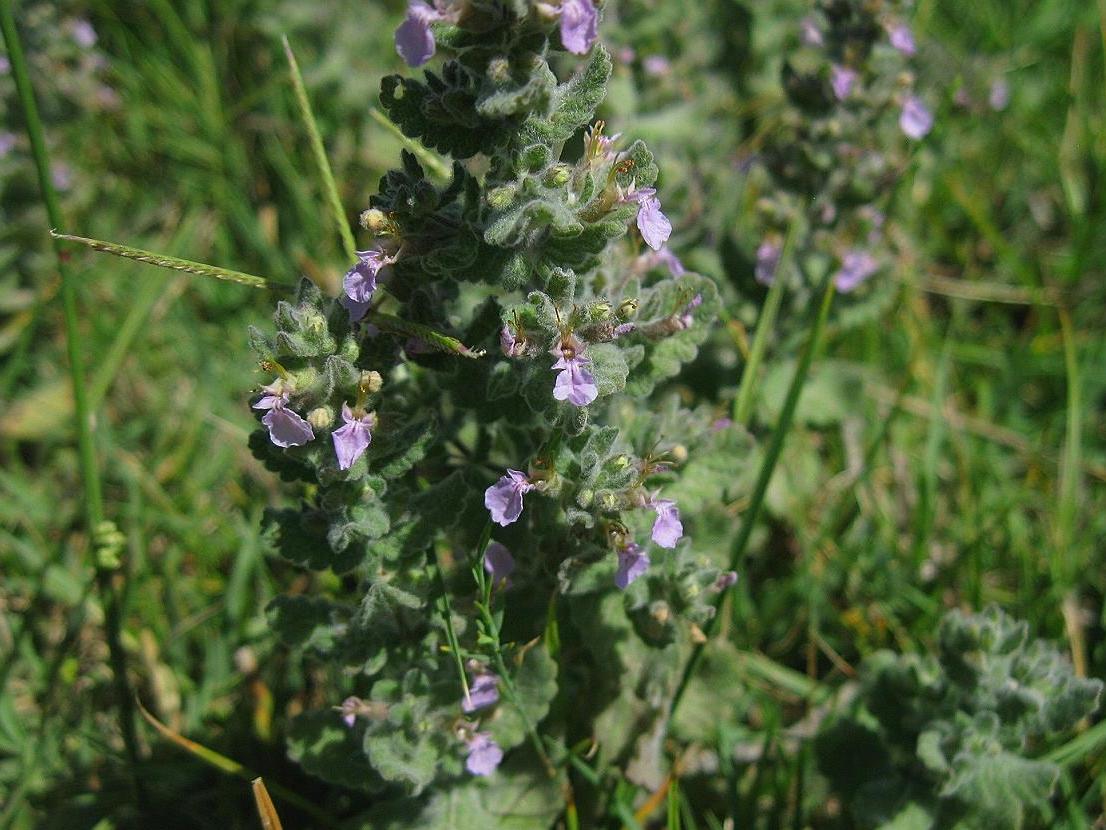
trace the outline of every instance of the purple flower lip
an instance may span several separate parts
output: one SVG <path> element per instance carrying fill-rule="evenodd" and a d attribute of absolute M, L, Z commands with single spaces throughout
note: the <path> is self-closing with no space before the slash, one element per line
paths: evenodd
<path fill-rule="evenodd" d="M 650 564 L 650 560 L 644 549 L 635 542 L 630 542 L 617 552 L 618 560 L 618 566 L 615 576 L 615 584 L 619 589 L 624 590 L 632 583 L 646 572 Z"/>
<path fill-rule="evenodd" d="M 366 450 L 371 442 L 371 430 L 375 425 L 375 414 L 352 409 L 344 402 L 341 415 L 345 424 L 331 434 L 340 469 L 345 470 L 350 468 Z"/>
<path fill-rule="evenodd" d="M 495 772 L 503 757 L 503 751 L 488 732 L 478 732 L 466 741 L 468 752 L 465 764 L 467 771 L 475 776 L 488 776 Z"/>
<path fill-rule="evenodd" d="M 934 124 L 934 116 L 921 99 L 915 95 L 909 95 L 904 102 L 899 121 L 901 130 L 910 138 L 919 140 L 929 133 Z"/>
<path fill-rule="evenodd" d="M 251 406 L 255 410 L 268 410 L 261 420 L 262 424 L 268 428 L 271 441 L 274 445 L 284 448 L 303 445 L 314 439 L 314 433 L 309 423 L 287 406 L 289 394 L 282 380 L 278 380 L 262 389 L 266 394 Z"/>
<path fill-rule="evenodd" d="M 415 0 L 409 6 L 405 19 L 395 31 L 395 48 L 400 57 L 412 68 L 423 65 L 432 58 L 436 51 L 436 41 L 429 25 L 434 22 L 455 19 L 456 13 L 440 3 L 432 7 L 421 0 Z"/>
<path fill-rule="evenodd" d="M 843 101 L 850 97 L 856 83 L 859 79 L 859 73 L 849 67 L 838 65 L 831 66 L 831 85 L 835 95 L 838 100 Z"/>
<path fill-rule="evenodd" d="M 911 28 L 903 23 L 898 23 L 891 26 L 888 33 L 890 42 L 893 47 L 906 56 L 912 56 L 916 53 L 917 49 L 914 37 Z"/>
<path fill-rule="evenodd" d="M 469 695 L 462 698 L 462 711 L 468 714 L 493 705 L 499 701 L 498 678 L 493 672 L 482 672 L 474 675 L 469 684 Z"/>
<path fill-rule="evenodd" d="M 563 0 L 560 11 L 560 31 L 562 44 L 569 52 L 579 55 L 588 53 L 598 38 L 598 12 L 592 0 Z"/>
<path fill-rule="evenodd" d="M 519 518 L 523 509 L 523 496 L 534 487 L 524 473 L 509 468 L 506 473 L 494 484 L 486 489 L 484 503 L 493 521 L 502 526 L 510 525 Z"/>
<path fill-rule="evenodd" d="M 514 572 L 516 565 L 515 561 L 509 550 L 499 542 L 493 541 L 488 544 L 484 554 L 483 565 L 485 570 L 491 578 L 494 585 L 502 584 L 507 588 L 510 584 L 510 576 Z"/>
<path fill-rule="evenodd" d="M 654 498 L 650 501 L 649 505 L 656 513 L 657 517 L 652 528 L 651 537 L 654 542 L 664 548 L 674 548 L 683 534 L 683 527 L 675 501 Z"/>
<path fill-rule="evenodd" d="M 879 270 L 879 265 L 875 258 L 868 252 L 863 250 L 849 250 L 843 258 L 841 267 L 834 277 L 835 286 L 839 292 L 846 293 L 851 292 Z"/>

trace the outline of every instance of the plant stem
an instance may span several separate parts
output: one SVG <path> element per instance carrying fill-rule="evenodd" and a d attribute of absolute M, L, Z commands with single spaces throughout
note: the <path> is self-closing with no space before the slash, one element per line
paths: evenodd
<path fill-rule="evenodd" d="M 297 62 L 287 37 L 281 36 L 297 101 L 305 127 L 307 131 L 318 171 L 322 179 L 327 199 L 342 241 L 347 258 L 351 263 L 357 259 L 356 245 L 343 208 L 336 184 Z"/>
<path fill-rule="evenodd" d="M 101 483 L 93 437 L 93 428 L 81 358 L 84 350 L 79 327 L 74 276 L 70 270 L 59 239 L 53 238 L 53 245 L 57 256 L 68 360 L 75 410 L 79 465 L 82 482 L 87 528 L 94 555 L 97 583 L 104 606 L 106 635 L 119 711 L 120 726 L 130 767 L 132 782 L 140 809 L 145 806 L 145 792 L 138 771 L 138 754 L 132 693 L 126 672 L 126 657 L 120 637 L 122 611 L 113 582 L 113 569 L 104 567 L 95 554 L 97 537 L 101 532 L 104 516 Z M 62 215 L 52 181 L 44 132 L 31 85 L 26 61 L 15 23 L 11 0 L 0 0 L 0 24 L 18 94 L 22 107 L 43 201 L 49 220 L 54 227 L 62 227 Z"/>
<path fill-rule="evenodd" d="M 733 407 L 733 418 L 740 426 L 747 426 L 753 399 L 753 393 L 759 368 L 767 345 L 768 337 L 773 327 L 782 299 L 786 274 L 790 265 L 791 254 L 796 233 L 797 220 L 793 220 L 787 234 L 771 286 L 757 322 L 757 328 Z"/>
<path fill-rule="evenodd" d="M 762 463 L 750 502 L 731 552 L 730 570 L 739 570 L 787 435 L 791 428 L 796 408 L 830 311 L 835 291 L 831 274 L 827 271 L 822 280 L 822 298 L 812 327 L 790 385 L 778 421 Z M 702 658 L 705 646 L 718 624 L 723 602 L 729 590 L 721 592 L 715 602 L 715 613 L 702 629 L 707 640 L 696 645 L 682 675 L 669 710 L 669 718 L 674 716 L 689 682 Z"/>

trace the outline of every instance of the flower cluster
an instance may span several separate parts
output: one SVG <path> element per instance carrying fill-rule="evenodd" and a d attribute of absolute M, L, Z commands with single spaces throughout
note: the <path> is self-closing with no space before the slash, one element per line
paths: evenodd
<path fill-rule="evenodd" d="M 908 61 L 917 53 L 917 43 L 900 3 L 869 4 L 853 0 L 818 0 L 814 11 L 799 22 L 799 48 L 786 62 L 783 79 L 789 106 L 783 117 L 783 128 L 770 139 L 761 156 L 775 192 L 757 205 L 767 227 L 756 248 L 755 273 L 756 281 L 770 285 L 775 279 L 787 227 L 797 222 L 801 230 L 796 245 L 801 250 L 818 249 L 837 262 L 833 280 L 839 293 L 853 293 L 884 266 L 878 251 L 884 239 L 882 204 L 903 163 L 894 153 L 895 142 L 887 129 L 889 113 L 895 113 L 898 132 L 910 142 L 922 140 L 935 125 L 932 109 L 916 86 Z"/>

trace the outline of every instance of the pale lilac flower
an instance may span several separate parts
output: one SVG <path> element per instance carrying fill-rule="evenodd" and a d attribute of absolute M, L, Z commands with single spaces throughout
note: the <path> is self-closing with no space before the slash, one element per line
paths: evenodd
<path fill-rule="evenodd" d="M 850 250 L 844 256 L 841 267 L 834 278 L 835 285 L 838 291 L 845 293 L 851 292 L 875 273 L 878 269 L 878 264 L 874 257 L 866 250 Z"/>
<path fill-rule="evenodd" d="M 0 55 L 0 75 L 7 75 L 10 71 L 10 61 L 6 55 Z"/>
<path fill-rule="evenodd" d="M 97 35 L 92 25 L 88 20 L 82 19 L 77 19 L 70 22 L 70 31 L 73 38 L 76 43 L 83 48 L 92 48 L 97 42 Z"/>
<path fill-rule="evenodd" d="M 618 60 L 625 65 L 631 64 L 636 58 L 636 51 L 631 47 L 623 47 L 617 51 Z"/>
<path fill-rule="evenodd" d="M 519 357 L 525 354 L 526 348 L 526 341 L 517 337 L 515 333 L 506 323 L 502 328 L 500 334 L 500 343 L 502 352 L 505 356 L 510 358 Z"/>
<path fill-rule="evenodd" d="M 375 415 L 363 412 L 357 416 L 347 403 L 343 403 L 341 415 L 345 424 L 331 434 L 340 469 L 345 470 L 350 468 L 365 451 L 371 443 L 371 430 L 375 424 Z"/>
<path fill-rule="evenodd" d="M 892 46 L 906 56 L 913 56 L 916 52 L 916 44 L 912 31 L 909 26 L 903 23 L 898 23 L 891 26 L 889 33 L 889 39 Z"/>
<path fill-rule="evenodd" d="M 776 242 L 764 239 L 758 247 L 756 253 L 756 262 L 754 274 L 756 281 L 764 285 L 771 285 L 775 277 L 782 252 L 781 246 Z"/>
<path fill-rule="evenodd" d="M 484 503 L 490 514 L 493 521 L 502 526 L 506 526 L 516 521 L 522 513 L 524 494 L 532 490 L 533 486 L 525 474 L 516 470 L 508 469 L 507 474 L 503 476 L 493 485 L 486 489 Z"/>
<path fill-rule="evenodd" d="M 820 46 L 824 45 L 824 41 L 822 33 L 818 27 L 817 22 L 811 17 L 805 17 L 800 23 L 800 38 L 803 44 L 810 46 Z"/>
<path fill-rule="evenodd" d="M 834 64 L 831 68 L 831 85 L 837 99 L 842 101 L 848 98 L 851 94 L 856 83 L 859 79 L 859 73 L 848 67 Z"/>
<path fill-rule="evenodd" d="M 482 672 L 473 676 L 469 684 L 469 695 L 462 698 L 462 710 L 466 713 L 471 713 L 495 704 L 499 701 L 498 678 L 493 672 Z"/>
<path fill-rule="evenodd" d="M 18 139 L 14 133 L 7 131 L 0 131 L 0 159 L 5 157 L 15 148 Z"/>
<path fill-rule="evenodd" d="M 564 352 L 551 368 L 559 371 L 553 388 L 553 398 L 562 401 L 567 400 L 575 406 L 586 406 L 598 398 L 598 389 L 594 377 L 589 370 L 590 360 L 579 352 L 575 352 L 570 358 Z"/>
<path fill-rule="evenodd" d="M 515 571 L 516 564 L 509 550 L 499 542 L 491 541 L 484 552 L 483 567 L 491 578 L 493 586 L 502 583 L 510 584 L 509 576 Z"/>
<path fill-rule="evenodd" d="M 350 728 L 354 726 L 357 716 L 363 708 L 363 702 L 359 697 L 351 696 L 345 699 L 339 707 L 335 707 L 341 712 L 342 719 L 346 726 Z"/>
<path fill-rule="evenodd" d="M 682 329 L 688 329 L 694 324 L 693 310 L 701 305 L 703 301 L 701 293 L 697 293 L 685 307 L 680 315 L 678 319 Z"/>
<path fill-rule="evenodd" d="M 631 322 L 628 322 L 617 325 L 613 330 L 615 338 L 620 337 L 633 332 L 637 327 L 635 323 Z"/>
<path fill-rule="evenodd" d="M 661 210 L 659 200 L 655 196 L 647 199 L 642 203 L 637 216 L 637 225 L 646 243 L 656 251 L 662 247 L 671 234 L 672 226 L 670 222 Z"/>
<path fill-rule="evenodd" d="M 435 54 L 436 44 L 434 36 L 430 28 L 431 23 L 451 18 L 450 14 L 440 8 L 433 7 L 420 0 L 415 0 L 408 7 L 406 18 L 395 31 L 395 46 L 397 52 L 410 67 L 420 66 L 428 61 Z"/>
<path fill-rule="evenodd" d="M 561 7 L 560 24 L 560 31 L 562 43 L 569 52 L 580 55 L 586 54 L 598 38 L 598 12 L 592 0 L 564 0 Z"/>
<path fill-rule="evenodd" d="M 658 250 L 653 255 L 655 261 L 668 267 L 670 274 L 676 278 L 682 277 L 687 271 L 679 259 L 666 244 Z"/>
<path fill-rule="evenodd" d="M 999 78 L 992 83 L 989 92 L 988 102 L 992 110 L 997 111 L 1004 111 L 1009 104 L 1010 98 L 1010 90 L 1008 82 L 1004 78 Z"/>
<path fill-rule="evenodd" d="M 683 534 L 683 528 L 680 518 L 678 509 L 674 501 L 654 498 L 649 505 L 655 510 L 657 517 L 652 528 L 651 537 L 654 542 L 665 548 L 674 548 Z"/>
<path fill-rule="evenodd" d="M 390 256 L 378 248 L 357 252 L 358 261 L 345 275 L 343 279 L 344 294 L 357 304 L 364 304 L 369 302 L 377 286 L 377 280 L 385 268 L 393 264 L 396 260 L 394 256 Z"/>
<path fill-rule="evenodd" d="M 359 302 L 354 300 L 344 293 L 338 300 L 340 305 L 346 309 L 349 315 L 349 322 L 355 323 L 363 319 L 371 307 L 371 301 Z"/>
<path fill-rule="evenodd" d="M 659 55 L 652 55 L 645 58 L 642 65 L 644 72 L 648 75 L 655 77 L 663 76 L 668 74 L 671 68 L 670 62 L 666 57 Z"/>
<path fill-rule="evenodd" d="M 268 410 L 261 420 L 262 424 L 268 428 L 271 441 L 278 447 L 300 446 L 309 442 L 315 437 L 310 424 L 290 408 L 287 408 L 288 392 L 282 388 L 283 384 L 279 380 L 273 384 L 261 388 L 267 393 L 251 407 L 258 410 Z"/>
<path fill-rule="evenodd" d="M 54 162 L 51 166 L 51 178 L 53 186 L 60 191 L 66 191 L 70 189 L 72 185 L 72 168 L 65 162 Z"/>
<path fill-rule="evenodd" d="M 496 770 L 503 757 L 503 751 L 489 733 L 477 732 L 467 742 L 468 753 L 465 765 L 469 773 L 479 776 L 488 776 Z"/>
<path fill-rule="evenodd" d="M 618 566 L 615 577 L 615 584 L 620 589 L 625 590 L 631 583 L 644 574 L 650 565 L 650 560 L 644 549 L 635 542 L 630 542 L 617 552 L 618 560 Z"/>
<path fill-rule="evenodd" d="M 711 432 L 715 433 L 723 431 L 733 425 L 733 420 L 727 417 L 723 417 L 713 421 L 710 427 Z"/>
<path fill-rule="evenodd" d="M 727 571 L 719 574 L 713 586 L 716 591 L 723 591 L 737 583 L 738 579 L 738 574 L 734 571 Z"/>
<path fill-rule="evenodd" d="M 914 95 L 909 95 L 904 102 L 899 121 L 900 127 L 907 136 L 916 140 L 923 138 L 932 129 L 934 122 L 934 116 L 921 99 Z"/>

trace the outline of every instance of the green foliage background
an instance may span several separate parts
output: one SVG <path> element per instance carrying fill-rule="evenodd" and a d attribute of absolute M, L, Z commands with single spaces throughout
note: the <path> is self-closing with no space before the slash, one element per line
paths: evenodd
<path fill-rule="evenodd" d="M 1106 307 L 1104 20 L 1093 3 L 920 0 L 914 16 L 923 78 L 940 102 L 936 131 L 918 147 L 894 198 L 896 263 L 870 308 L 840 307 L 806 390 L 733 603 L 675 728 L 702 750 L 688 755 L 675 812 L 745 826 L 848 826 L 832 769 L 821 776 L 809 726 L 879 682 L 859 670 L 866 659 L 877 673 L 939 651 L 938 622 L 948 609 L 998 605 L 1067 652 L 1085 677 L 1106 675 L 1103 544 L 1106 539 Z M 53 155 L 71 168 L 64 229 L 294 282 L 300 274 L 335 280 L 347 266 L 331 225 L 281 57 L 279 34 L 293 42 L 351 221 L 404 145 L 374 116 L 381 76 L 401 69 L 391 41 L 402 3 L 168 0 L 42 4 L 24 0 L 16 15 L 33 57 Z M 124 641 L 141 701 L 169 726 L 342 816 L 359 811 L 356 767 L 348 791 L 325 786 L 283 755 L 290 715 L 324 706 L 313 648 L 291 652 L 272 637 L 263 610 L 275 594 L 316 594 L 339 576 L 304 573 L 270 554 L 259 530 L 263 511 L 285 507 L 278 480 L 249 455 L 244 391 L 261 381 L 244 331 L 267 322 L 272 302 L 264 294 L 80 253 L 82 325 L 109 511 L 126 537 Z M 139 826 L 122 753 L 82 514 L 57 286 L 25 140 L 0 165 L 0 827 Z M 753 200 L 739 169 L 779 110 L 778 66 L 804 6 L 800 2 L 609 2 L 601 36 L 614 55 L 633 47 L 635 60 L 617 61 L 604 115 L 611 131 L 646 140 L 658 158 L 676 253 L 722 285 L 728 320 L 672 389 L 707 414 L 721 412 L 735 391 L 764 290 L 752 280 Z M 255 827 L 248 787 L 143 731 L 149 805 L 167 827 Z M 693 465 L 747 449 L 747 463 L 694 476 L 676 497 L 709 538 L 731 533 L 759 459 L 752 445 L 691 454 Z M 1059 785 L 1048 820 L 1079 828 L 1103 812 L 1103 740 L 1097 726 L 1052 753 Z M 807 311 L 791 305 L 770 344 L 751 431 L 770 432 L 784 396 Z M 92 105 L 64 24 L 81 16 L 94 22 L 105 63 L 94 75 L 118 94 L 117 106 Z M 605 730 L 630 742 L 650 728 L 614 705 L 602 716 Z M 0 76 L 4 129 L 21 130 L 10 76 Z M 987 87 L 1000 75 L 1011 85 L 1010 105 L 998 113 L 986 106 Z M 728 507 L 696 511 L 718 497 L 693 482 L 733 479 Z M 518 795 L 531 811 L 555 813 L 564 805 L 540 791 Z M 311 824 L 294 806 L 277 803 L 287 827 Z M 625 782 L 619 796 L 631 812 L 646 790 Z M 640 61 L 664 54 L 671 71 L 650 76 Z M 297 752 L 307 772 L 324 745 Z M 438 805 L 480 816 L 485 804 Z M 961 85 L 973 101 L 966 109 L 953 102 Z M 647 674 L 640 654 L 618 658 Z"/>

